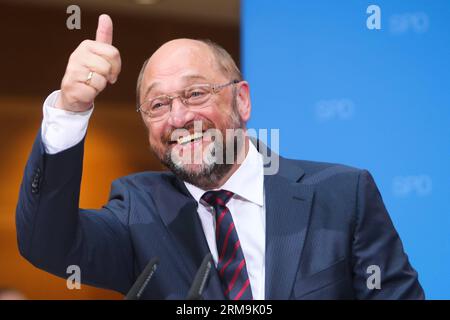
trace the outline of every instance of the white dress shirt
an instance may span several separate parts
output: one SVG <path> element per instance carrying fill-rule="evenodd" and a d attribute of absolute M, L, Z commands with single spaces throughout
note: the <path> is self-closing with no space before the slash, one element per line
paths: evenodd
<path fill-rule="evenodd" d="M 54 107 L 58 98 L 60 90 L 57 90 L 49 95 L 44 102 L 43 107 L 43 119 L 41 127 L 41 137 L 46 153 L 51 154 L 55 154 L 76 145 L 83 139 L 86 133 L 89 119 L 93 111 L 93 107 L 85 112 L 73 112 L 60 109 Z"/>
<path fill-rule="evenodd" d="M 249 143 L 249 149 L 245 159 L 241 165 L 220 189 L 225 189 L 234 193 L 234 195 L 227 204 L 232 216 L 246 262 L 253 299 L 262 301 L 265 297 L 265 229 L 264 173 L 262 156 L 257 150 L 253 143 Z M 45 151 L 49 154 L 54 154 L 70 148 L 80 142 L 86 134 L 89 120 L 94 108 L 84 112 L 72 112 L 59 109 L 54 107 L 59 94 L 59 90 L 49 95 L 43 104 L 43 119 L 41 129 L 41 136 Z M 199 205 L 198 212 L 209 248 L 214 260 L 217 266 L 218 256 L 215 235 L 215 217 L 212 207 L 200 200 L 202 196 L 206 191 L 185 182 L 187 188 Z"/>
<path fill-rule="evenodd" d="M 264 179 L 264 172 L 262 155 L 257 150 L 255 146 L 250 141 L 248 152 L 245 159 L 239 167 L 220 189 L 224 189 L 233 192 L 234 195 L 227 204 L 232 216 L 246 262 L 247 271 L 249 278 L 253 299 L 262 301 L 265 297 L 265 223 Z M 198 212 L 209 248 L 215 262 L 216 266 L 218 262 L 218 255 L 215 234 L 215 214 L 213 208 L 201 199 L 202 195 L 207 191 L 185 182 L 186 187 L 194 198 L 199 203 Z"/>

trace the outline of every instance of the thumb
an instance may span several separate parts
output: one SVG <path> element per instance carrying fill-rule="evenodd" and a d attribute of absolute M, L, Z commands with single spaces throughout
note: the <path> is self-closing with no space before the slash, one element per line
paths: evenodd
<path fill-rule="evenodd" d="M 99 16 L 98 25 L 96 33 L 96 41 L 112 45 L 113 31 L 113 24 L 111 19 L 108 15 L 104 14 L 103 14 Z"/>

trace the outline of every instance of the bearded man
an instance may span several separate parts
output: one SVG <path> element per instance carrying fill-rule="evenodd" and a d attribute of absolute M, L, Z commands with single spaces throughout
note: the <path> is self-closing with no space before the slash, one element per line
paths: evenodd
<path fill-rule="evenodd" d="M 114 180 L 109 200 L 100 210 L 79 209 L 79 199 L 84 140 L 94 100 L 107 84 L 116 82 L 121 68 L 120 53 L 112 44 L 112 22 L 109 16 L 101 15 L 95 41 L 84 40 L 70 57 L 60 90 L 54 92 L 45 100 L 43 122 L 26 167 L 17 208 L 17 227 L 19 248 L 22 255 L 36 266 L 64 278 L 69 265 L 78 265 L 82 272 L 81 282 L 126 293 L 150 260 L 157 256 L 161 264 L 141 297 L 145 299 L 185 299 L 202 259 L 211 253 L 213 269 L 203 291 L 203 298 L 239 300 L 264 299 L 422 299 L 424 295 L 415 270 L 411 267 L 373 179 L 367 171 L 335 164 L 286 159 L 273 153 L 260 152 L 265 148 L 257 139 L 250 139 L 246 125 L 251 113 L 249 86 L 225 49 L 209 41 L 178 39 L 165 43 L 144 64 L 137 81 L 137 108 L 147 129 L 149 143 L 154 154 L 171 171 L 138 173 Z M 277 162 L 277 170 L 269 175 L 265 170 L 272 162 Z M 375 279 L 368 270 L 376 270 Z"/>

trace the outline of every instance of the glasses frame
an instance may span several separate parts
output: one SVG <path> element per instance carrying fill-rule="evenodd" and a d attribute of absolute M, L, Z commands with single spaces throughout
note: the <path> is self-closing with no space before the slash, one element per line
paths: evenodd
<path fill-rule="evenodd" d="M 192 106 L 187 102 L 187 99 L 181 94 L 179 94 L 175 96 L 167 95 L 161 95 L 146 101 L 141 104 L 136 110 L 136 112 L 140 112 L 149 118 L 154 120 L 158 120 L 163 118 L 171 112 L 174 99 L 179 98 L 182 103 L 188 107 Z M 151 102 L 162 97 L 169 99 L 169 111 L 160 116 L 156 117 L 153 116 L 148 112 L 142 109 L 142 106 L 147 103 Z M 224 84 L 196 84 L 199 86 L 208 86 L 210 91 L 211 96 L 219 92 L 224 88 L 228 86 L 236 84 L 242 82 L 236 79 L 231 81 Z M 185 92 L 188 87 L 189 88 L 196 85 L 191 85 L 178 92 Z M 210 96 L 208 99 L 198 106 L 200 106 L 210 100 Z M 201 109 L 202 107 L 198 108 Z"/>

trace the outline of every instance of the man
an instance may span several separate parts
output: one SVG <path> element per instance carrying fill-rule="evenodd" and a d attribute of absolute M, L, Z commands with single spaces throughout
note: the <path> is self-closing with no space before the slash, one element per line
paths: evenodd
<path fill-rule="evenodd" d="M 264 174 L 266 155 L 259 152 L 262 146 L 258 141 L 251 141 L 246 134 L 246 123 L 250 117 L 251 107 L 248 83 L 244 81 L 230 56 L 220 47 L 210 42 L 185 39 L 173 40 L 160 47 L 144 65 L 138 79 L 137 93 L 138 109 L 147 128 L 150 146 L 154 153 L 172 172 L 144 172 L 121 178 L 113 182 L 109 202 L 99 210 L 78 209 L 84 138 L 94 99 L 108 84 L 116 82 L 121 66 L 119 51 L 112 46 L 112 20 L 104 14 L 99 19 L 96 41 L 83 41 L 71 56 L 60 89 L 49 96 L 44 104 L 44 119 L 26 167 L 17 208 L 18 241 L 21 254 L 37 267 L 63 277 L 69 264 L 81 266 L 82 282 L 126 293 L 151 258 L 159 257 L 160 265 L 143 296 L 148 299 L 184 299 L 205 254 L 212 253 L 215 267 L 203 293 L 205 299 L 419 299 L 425 297 L 416 273 L 409 263 L 371 175 L 366 171 L 338 165 L 285 159 L 279 156 L 279 170 L 273 175 Z"/>

